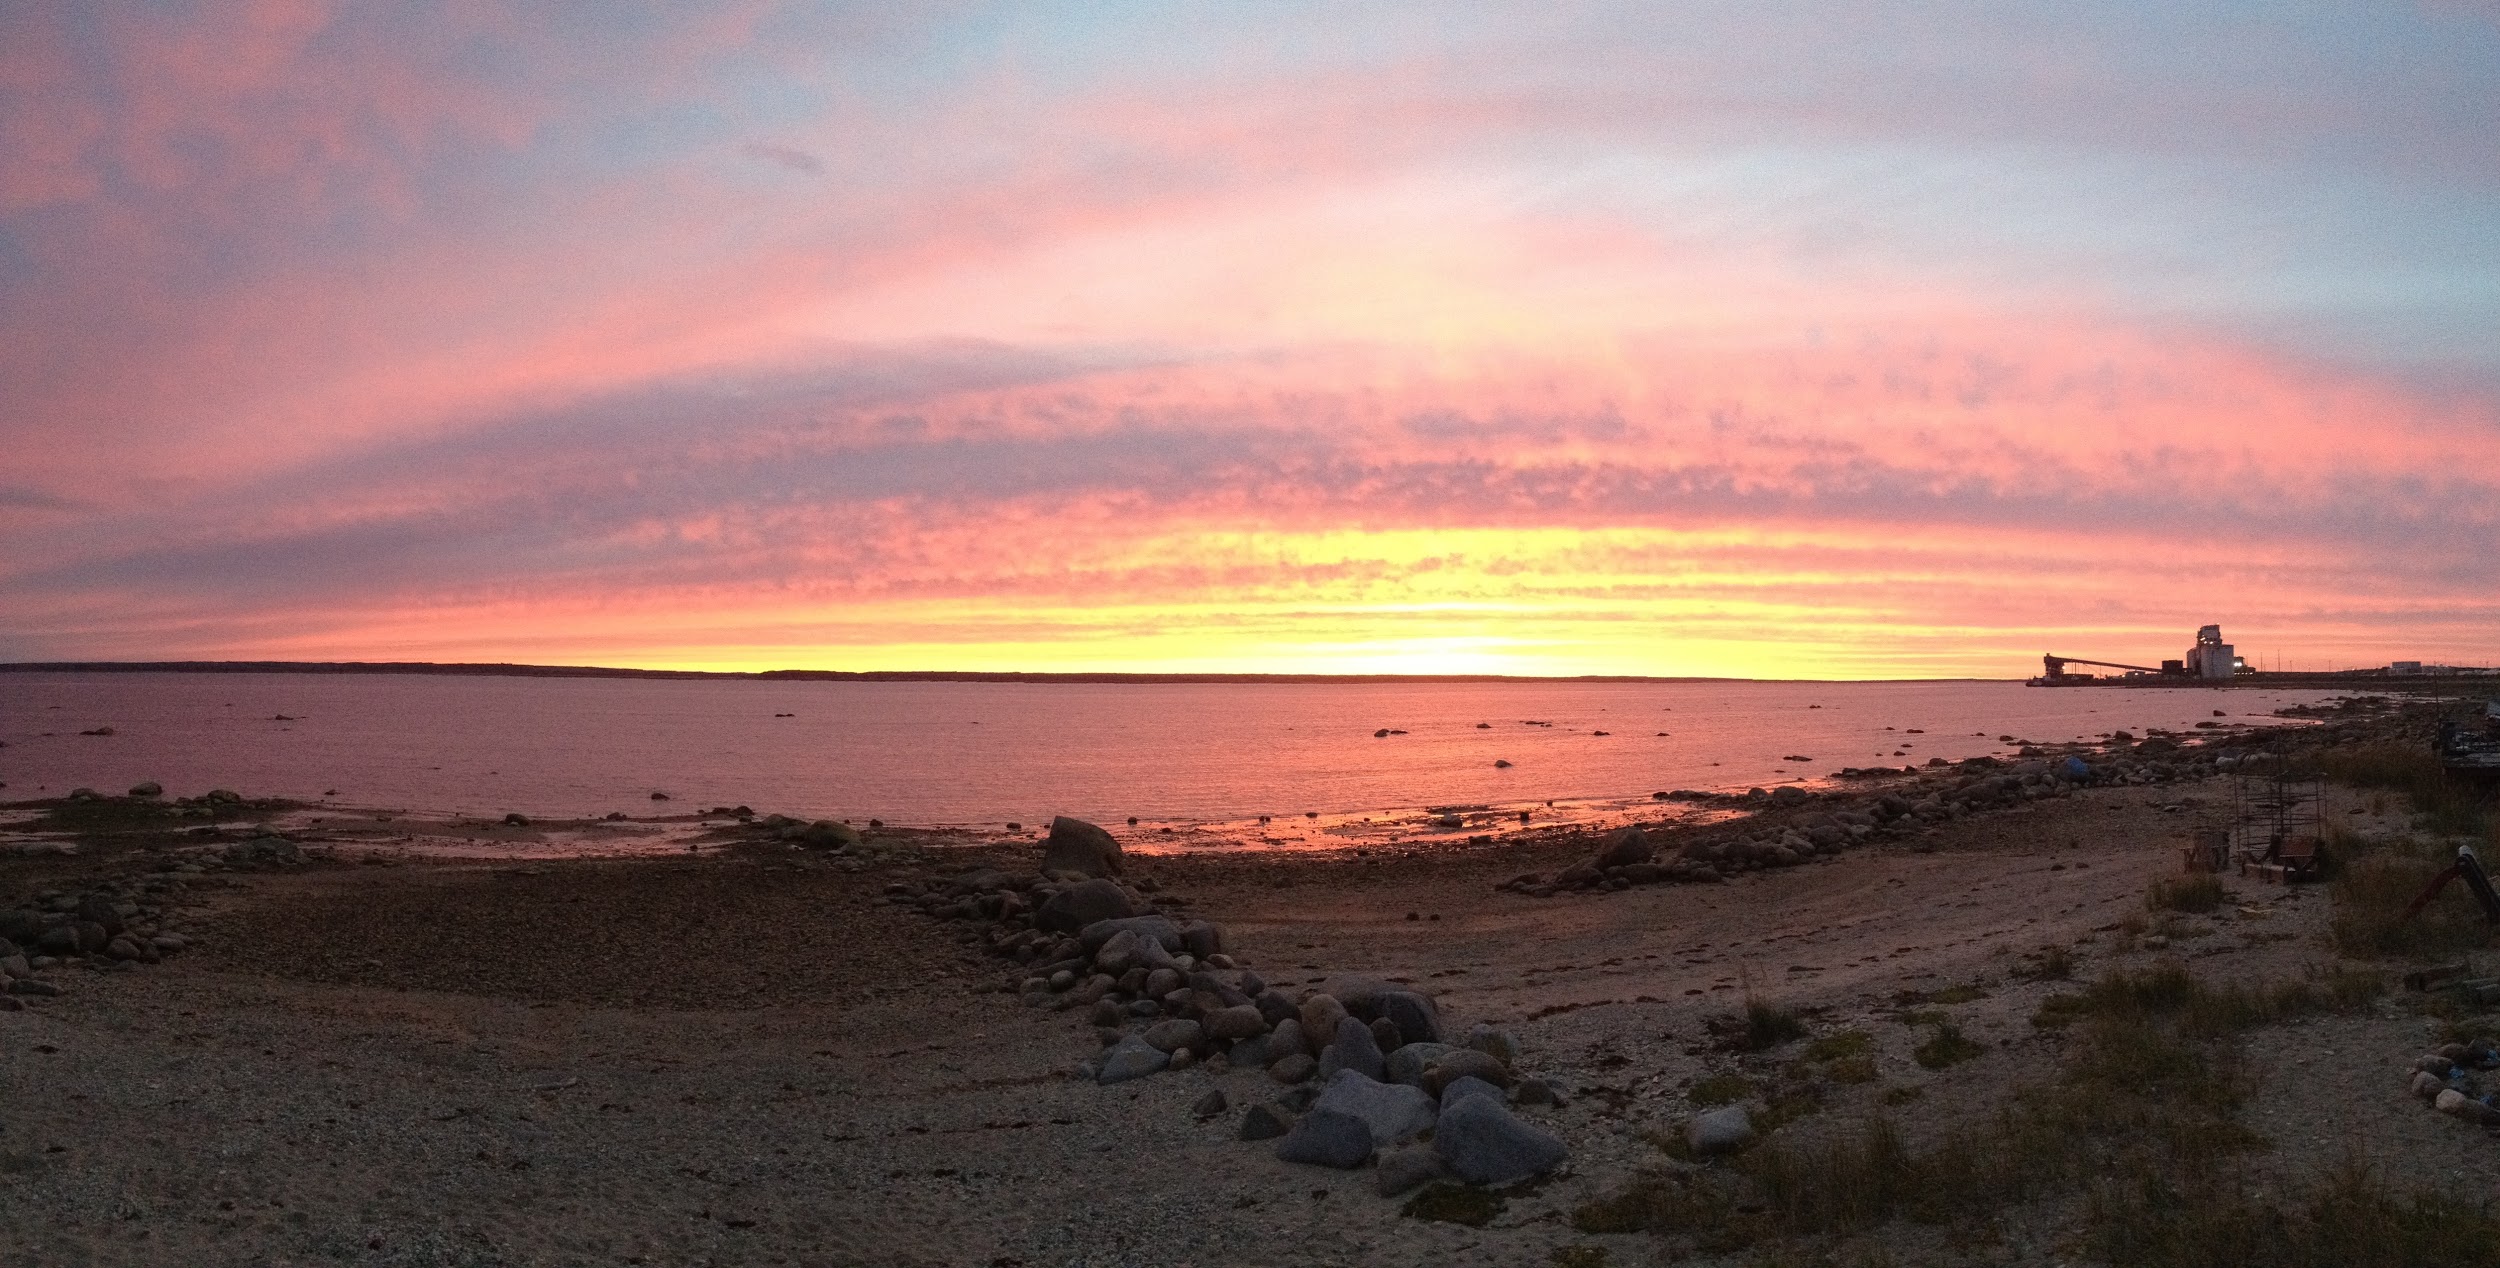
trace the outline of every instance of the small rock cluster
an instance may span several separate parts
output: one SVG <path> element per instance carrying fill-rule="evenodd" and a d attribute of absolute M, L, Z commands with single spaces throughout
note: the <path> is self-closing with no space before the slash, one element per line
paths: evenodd
<path fill-rule="evenodd" d="M 1919 775 L 1915 782 L 1886 791 L 1810 790 L 1793 785 L 1730 795 L 1687 790 L 1656 794 L 1657 798 L 1747 808 L 1756 812 L 1724 830 L 1679 831 L 1685 842 L 1673 858 L 1662 858 L 1656 844 L 1636 825 L 1604 837 L 1596 857 L 1551 876 L 1530 872 L 1501 883 L 1496 889 L 1539 897 L 1575 890 L 1616 890 L 1653 883 L 1709 883 L 1747 872 L 1791 867 L 1870 842 L 1903 836 L 1934 823 L 2071 792 L 2094 783 L 2165 783 L 2209 773 L 2214 757 L 2195 759 L 2085 763 L 2078 759 L 2011 763 L 1983 756 Z"/>
<path fill-rule="evenodd" d="M 2500 1093 L 2484 1091 L 2475 1073 L 2500 1068 L 2500 1041 L 2486 1036 L 2470 1044 L 2450 1043 L 2420 1057 L 2413 1066 L 2408 1089 L 2438 1112 L 2488 1127 L 2500 1127 Z"/>
<path fill-rule="evenodd" d="M 56 973 L 74 967 L 109 970 L 156 962 L 189 947 L 188 938 L 168 927 L 172 900 L 186 885 L 180 877 L 157 876 L 129 886 L 110 881 L 80 892 L 47 890 L 18 905 L 0 909 L 0 1005 L 0 1011 L 21 1008 L 25 999 L 55 996 L 62 992 Z"/>
<path fill-rule="evenodd" d="M 1244 1140 L 1276 1139 L 1280 1159 L 1348 1169 L 1379 1159 L 1380 1191 L 1391 1196 L 1439 1177 L 1490 1185 L 1544 1173 L 1566 1158 L 1563 1142 L 1512 1112 L 1511 1104 L 1558 1104 L 1550 1086 L 1516 1075 L 1517 1045 L 1507 1033 L 1479 1025 L 1458 1042 L 1449 1042 L 1435 1001 L 1427 993 L 1372 978 L 1340 977 L 1296 996 L 1270 986 L 1227 950 L 1221 927 L 1160 905 L 1151 881 L 1122 882 L 1118 842 L 1097 825 L 1063 817 L 1053 821 L 1036 876 L 983 870 L 936 882 L 899 882 L 888 887 L 887 901 L 915 907 L 932 918 L 977 924 L 988 952 L 1019 965 L 1008 986 L 1030 1007 L 1085 1012 L 1104 1047 L 1078 1073 L 1106 1086 L 1188 1068 L 1261 1070 L 1279 1088 L 1277 1098 L 1247 1107 L 1237 1135 Z M 1198 1102 L 1203 1117 L 1227 1112 L 1219 1088 Z"/>

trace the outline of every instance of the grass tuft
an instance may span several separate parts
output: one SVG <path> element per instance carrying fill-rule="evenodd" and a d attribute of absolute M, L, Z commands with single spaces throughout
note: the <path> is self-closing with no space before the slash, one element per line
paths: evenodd
<path fill-rule="evenodd" d="M 1456 1183 L 1435 1182 L 1417 1193 L 1401 1207 L 1401 1215 L 1430 1222 L 1444 1222 L 1482 1228 L 1506 1207 L 1505 1199 L 1487 1191 Z"/>
<path fill-rule="evenodd" d="M 1948 1021 L 1939 1025 L 1933 1035 L 1913 1051 L 1914 1058 L 1923 1068 L 1938 1070 L 1975 1058 L 1986 1051 L 1986 1046 L 1970 1039 L 1954 1024 Z"/>
<path fill-rule="evenodd" d="M 2147 908 L 2156 911 L 2166 910 L 2194 914 L 2210 913 L 2222 905 L 2228 895 L 2220 879 L 2211 873 L 2195 873 L 2157 880 L 2147 894 Z"/>

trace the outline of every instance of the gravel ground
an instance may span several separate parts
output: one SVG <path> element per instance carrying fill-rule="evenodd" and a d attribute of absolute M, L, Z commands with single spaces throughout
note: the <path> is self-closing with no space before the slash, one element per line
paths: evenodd
<path fill-rule="evenodd" d="M 1825 1110 L 1788 1131 L 1852 1122 L 1889 1092 L 1923 1090 L 1899 1115 L 1918 1133 L 1988 1110 L 2055 1056 L 2027 1020 L 2053 984 L 2014 977 L 2026 951 L 2072 946 L 2080 977 L 2174 953 L 2214 980 L 2270 980 L 2325 963 L 2326 895 L 2239 881 L 2222 913 L 2180 921 L 2169 948 L 2147 948 L 2114 928 L 2142 905 L 2209 786 L 2103 789 L 1942 826 L 1930 837 L 1732 882 L 1533 899 L 1491 890 L 1501 878 L 1563 860 L 1560 846 L 1511 845 L 1436 855 L 1160 857 L 1141 868 L 1215 921 L 1268 980 L 1288 987 L 1349 971 L 1412 981 L 1439 994 L 1449 1020 L 1507 1025 L 1571 1104 L 1534 1113 L 1574 1147 L 1573 1161 L 1481 1229 L 1401 1218 L 1369 1175 L 1290 1166 L 1232 1137 L 1239 1107 L 1274 1090 L 1259 1073 L 1192 1071 L 1102 1089 L 1064 1076 L 1095 1044 L 1076 1016 L 1029 1009 L 993 989 L 1006 975 L 938 925 L 876 899 L 904 860 L 861 871 L 759 854 L 540 864 L 329 865 L 205 886 L 187 922 L 200 948 L 145 970 L 73 975 L 70 992 L 0 1022 L 0 1267 L 106 1264 L 663 1264 L 986 1265 L 1543 1263 L 1553 1247 L 1599 1241 L 1619 1264 L 1649 1262 L 1656 1243 L 1573 1234 L 1567 1211 L 1659 1157 L 1644 1135 L 1677 1128 L 1696 1079 L 1734 1071 L 1767 1077 L 1795 1053 L 1739 1059 L 1709 1041 L 1704 1024 L 1752 989 L 1804 1013 L 1818 1035 L 1863 1028 L 1875 1041 L 1876 1079 L 1831 1087 Z M 2295 1169 L 2351 1151 L 2400 1176 L 2490 1197 L 2492 1140 L 2403 1098 L 2404 1069 L 2423 1044 L 2423 1022 L 2390 1002 L 2376 1015 L 2315 1020 L 2259 1034 L 2254 1125 L 2284 1147 L 2251 1165 Z M 1895 995 L 1956 988 L 1943 1010 L 1989 1050 L 1968 1064 L 1929 1073 L 1908 1056 L 1922 1034 Z M 2018 1229 L 1994 1253 L 2009 1263 L 2057 1258 L 2055 1228 Z M 1236 1112 L 1201 1122 L 1188 1109 L 1211 1085 L 1227 1090 Z"/>

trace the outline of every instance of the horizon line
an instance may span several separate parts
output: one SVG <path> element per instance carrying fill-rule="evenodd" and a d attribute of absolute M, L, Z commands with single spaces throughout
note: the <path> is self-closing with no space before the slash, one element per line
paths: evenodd
<path fill-rule="evenodd" d="M 96 661 L 0 662 L 0 673 L 271 673 L 669 679 L 700 680 L 1099 683 L 1170 684 L 1205 683 L 1641 683 L 1827 683 L 2018 682 L 2023 680 L 1963 676 L 1845 679 L 1589 674 L 1571 675 L 1471 674 L 1292 673 L 1201 671 L 842 670 L 813 669 L 713 670 L 531 664 L 512 662 L 337 661 Z"/>

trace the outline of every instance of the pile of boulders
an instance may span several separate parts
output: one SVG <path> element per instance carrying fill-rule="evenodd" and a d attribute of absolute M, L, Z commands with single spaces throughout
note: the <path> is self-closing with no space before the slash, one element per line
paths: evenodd
<path fill-rule="evenodd" d="M 2500 1041 L 2487 1037 L 2471 1043 L 2449 1043 L 2420 1057 L 2412 1068 L 2409 1089 L 2416 1098 L 2430 1104 L 2435 1111 L 2488 1127 L 2500 1127 L 2500 1094 L 2483 1091 L 2476 1073 L 2500 1068 Z"/>
<path fill-rule="evenodd" d="M 2077 788 L 2100 783 L 2165 783 L 2212 773 L 2217 756 L 2201 754 L 2172 760 L 2103 759 L 2091 764 L 2074 757 L 2009 763 L 1984 756 L 1945 766 L 1879 791 L 1839 787 L 1814 791 L 1794 784 L 1731 795 L 1687 790 L 1656 794 L 1657 799 L 1748 809 L 1754 813 L 1729 825 L 1674 829 L 1683 842 L 1672 857 L 1662 857 L 1656 842 L 1670 825 L 1630 826 L 1603 838 L 1595 857 L 1555 874 L 1527 873 L 1500 883 L 1496 889 L 1540 897 L 1568 891 L 1617 890 L 1650 883 L 1713 883 L 1747 872 L 1793 867 L 1873 841 L 1899 837 L 1944 821 L 2071 793 Z"/>
<path fill-rule="evenodd" d="M 1452 1043 L 1431 995 L 1401 984 L 1343 976 L 1295 996 L 1269 985 L 1248 965 L 1227 952 L 1223 928 L 1165 907 L 1150 880 L 1124 881 L 1118 842 L 1097 825 L 1062 817 L 1052 823 L 1038 874 L 1024 877 L 988 868 L 940 881 L 894 883 L 885 897 L 938 919 L 974 923 L 988 952 L 1019 965 L 1008 985 L 1029 1006 L 1085 1013 L 1103 1047 L 1077 1073 L 1105 1086 L 1191 1068 L 1261 1070 L 1278 1089 L 1275 1098 L 1247 1107 L 1238 1134 L 1244 1140 L 1276 1139 L 1283 1159 L 1349 1169 L 1380 1159 L 1380 1189 L 1392 1195 L 1439 1177 L 1490 1185 L 1541 1173 L 1560 1163 L 1568 1152 L 1557 1138 L 1514 1114 L 1510 1106 L 1560 1103 L 1550 1086 L 1517 1073 L 1518 1046 L 1507 1033 L 1480 1025 Z M 1209 1116 L 1227 1109 L 1219 1089 L 1199 1104 Z"/>
<path fill-rule="evenodd" d="M 114 969 L 155 962 L 188 948 L 188 939 L 167 927 L 173 897 L 184 887 L 179 878 L 157 877 L 129 886 L 109 881 L 83 891 L 46 890 L 17 905 L 0 908 L 0 1000 L 0 1010 L 15 1010 L 26 998 L 55 996 L 62 992 L 55 974 L 71 967 Z"/>

